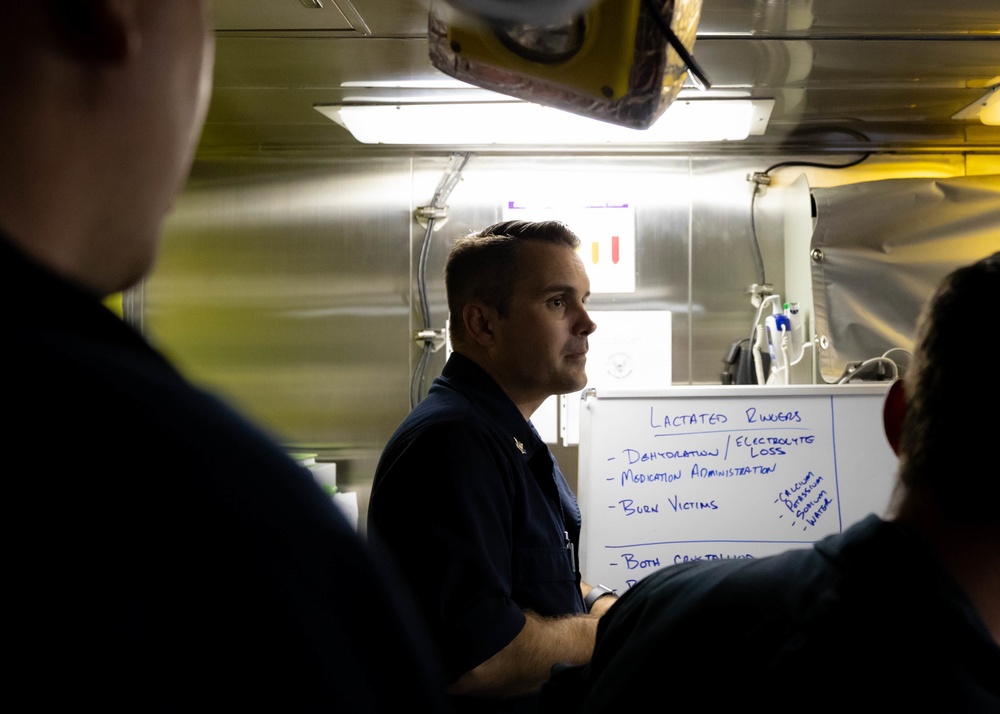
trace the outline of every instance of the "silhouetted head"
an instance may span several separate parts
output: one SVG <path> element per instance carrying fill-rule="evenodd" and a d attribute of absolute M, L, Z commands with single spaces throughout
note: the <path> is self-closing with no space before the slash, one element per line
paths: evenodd
<path fill-rule="evenodd" d="M 997 374 L 997 360 L 1000 355 L 1000 251 L 969 266 L 957 269 L 946 277 L 924 309 L 918 322 L 914 356 L 904 381 L 906 412 L 899 435 L 900 480 L 907 489 L 928 489 L 942 514 L 954 522 L 1000 523 L 1000 472 L 996 464 L 1000 435 L 1000 378 Z"/>

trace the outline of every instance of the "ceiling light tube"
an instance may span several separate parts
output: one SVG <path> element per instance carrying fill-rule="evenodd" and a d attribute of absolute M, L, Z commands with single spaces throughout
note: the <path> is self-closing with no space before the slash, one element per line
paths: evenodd
<path fill-rule="evenodd" d="M 517 101 L 503 102 L 340 105 L 317 105 L 316 109 L 349 130 L 358 141 L 367 144 L 460 145 L 621 145 L 744 140 L 751 134 L 763 134 L 774 100 L 728 99 L 678 100 L 673 102 L 655 124 L 646 130 L 635 130 L 535 104 Z"/>

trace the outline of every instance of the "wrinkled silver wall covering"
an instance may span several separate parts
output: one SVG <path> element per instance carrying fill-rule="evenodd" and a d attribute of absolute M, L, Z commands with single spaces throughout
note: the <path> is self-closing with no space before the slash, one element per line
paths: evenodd
<path fill-rule="evenodd" d="M 940 281 L 950 271 L 1000 249 L 1000 175 L 940 179 L 893 179 L 811 190 L 818 210 L 811 246 L 813 250 L 812 277 L 816 335 L 829 338 L 830 348 L 819 351 L 819 368 L 826 382 L 839 379 L 848 363 L 878 357 L 892 348 L 912 349 L 915 322 L 921 308 Z M 889 354 L 905 368 L 907 354 Z M 984 330 L 991 319 L 996 322 L 998 316 L 984 315 Z M 970 348 L 976 337 L 970 334 Z"/>

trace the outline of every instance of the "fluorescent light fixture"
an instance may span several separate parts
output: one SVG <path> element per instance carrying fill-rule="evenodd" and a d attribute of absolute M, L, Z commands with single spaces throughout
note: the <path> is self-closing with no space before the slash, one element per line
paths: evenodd
<path fill-rule="evenodd" d="M 968 106 L 956 113 L 952 118 L 958 120 L 970 120 L 978 118 L 982 124 L 990 126 L 1000 126 L 1000 83 L 993 85 L 985 95 Z"/>
<path fill-rule="evenodd" d="M 774 99 L 676 99 L 654 125 L 644 130 L 637 130 L 522 101 L 455 103 L 360 104 L 316 105 L 317 110 L 344 127 L 359 141 L 367 144 L 451 145 L 622 145 L 744 140 L 750 135 L 764 133 L 774 103 Z"/>
<path fill-rule="evenodd" d="M 443 78 L 401 79 L 382 80 L 343 81 L 340 86 L 346 88 L 389 88 L 398 89 L 402 88 L 409 89 L 466 89 L 475 88 L 475 86 L 449 77 Z"/>

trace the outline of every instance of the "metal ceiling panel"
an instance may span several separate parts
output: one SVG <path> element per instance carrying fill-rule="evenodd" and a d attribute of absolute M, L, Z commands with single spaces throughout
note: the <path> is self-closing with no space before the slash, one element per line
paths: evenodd
<path fill-rule="evenodd" d="M 237 31 L 270 32 L 305 30 L 355 31 L 356 27 L 351 18 L 357 18 L 357 14 L 351 10 L 345 13 L 334 0 L 216 0 L 214 6 L 216 30 L 220 32 Z"/>
<path fill-rule="evenodd" d="M 767 133 L 738 144 L 745 151 L 901 149 L 1000 151 L 1000 128 L 951 117 L 984 94 L 989 85 L 1000 81 L 1000 2 L 996 0 L 878 0 L 704 0 L 694 54 L 718 90 L 737 91 L 776 100 Z M 428 0 L 321 0 L 323 9 L 307 9 L 301 0 L 217 0 L 218 44 L 214 95 L 200 150 L 203 154 L 271 150 L 307 150 L 314 153 L 380 149 L 364 146 L 313 109 L 314 104 L 341 103 L 357 93 L 344 83 L 445 78 L 428 60 L 426 34 Z M 733 150 L 735 146 L 702 144 L 669 148 L 691 152 Z"/>
<path fill-rule="evenodd" d="M 221 33 L 281 36 L 310 35 L 325 33 L 372 35 L 385 37 L 396 36 L 420 36 L 426 34 L 429 0 L 215 0 L 214 6 L 216 30 Z"/>

